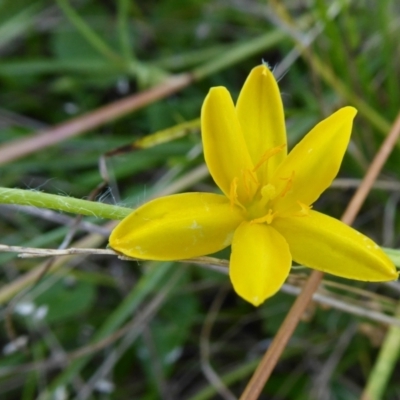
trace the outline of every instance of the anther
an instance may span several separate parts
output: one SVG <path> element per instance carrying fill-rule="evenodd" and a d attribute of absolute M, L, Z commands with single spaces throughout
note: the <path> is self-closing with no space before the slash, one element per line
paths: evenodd
<path fill-rule="evenodd" d="M 267 222 L 266 223 L 270 225 L 274 218 L 277 213 L 272 210 L 273 209 L 269 209 L 268 214 L 262 217 L 254 219 L 250 221 L 250 224 L 261 223 Z"/>
<path fill-rule="evenodd" d="M 238 196 L 237 195 L 237 177 L 235 177 L 231 183 L 230 190 L 230 204 L 231 208 L 233 208 Z"/>
<path fill-rule="evenodd" d="M 281 178 L 281 180 L 286 180 L 287 182 L 284 188 L 280 194 L 280 197 L 283 197 L 289 192 L 293 185 L 293 179 L 295 175 L 295 173 L 296 172 L 292 171 L 291 176 L 287 178 Z"/>
<path fill-rule="evenodd" d="M 253 195 L 260 185 L 256 176 L 250 169 L 244 169 L 246 170 L 242 170 L 242 182 L 244 186 L 247 196 L 247 200 L 250 201 L 253 196 Z M 255 184 L 255 189 L 254 187 Z"/>
<path fill-rule="evenodd" d="M 300 207 L 301 208 L 299 212 L 293 215 L 298 216 L 308 216 L 309 214 L 309 212 L 312 207 L 313 206 L 309 206 L 299 201 L 297 201 L 297 203 Z"/>
<path fill-rule="evenodd" d="M 232 209 L 235 205 L 236 205 L 240 207 L 241 209 L 245 210 L 245 208 L 240 202 L 238 199 L 237 189 L 238 187 L 238 178 L 236 177 L 232 180 L 230 188 L 230 205 Z"/>
<path fill-rule="evenodd" d="M 273 156 L 283 150 L 286 146 L 286 144 L 285 144 L 272 148 L 268 149 L 262 156 L 260 160 L 257 164 L 253 169 L 253 173 L 254 172 L 261 167 L 262 164 L 266 162 Z"/>

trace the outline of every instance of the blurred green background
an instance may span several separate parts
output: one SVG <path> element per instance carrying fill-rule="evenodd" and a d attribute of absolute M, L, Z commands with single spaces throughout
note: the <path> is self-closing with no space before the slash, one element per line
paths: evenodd
<path fill-rule="evenodd" d="M 103 154 L 159 131 L 198 118 L 202 102 L 211 86 L 226 85 L 235 99 L 250 70 L 264 60 L 270 64 L 278 78 L 285 107 L 289 142 L 292 147 L 314 124 L 345 104 L 359 108 L 351 142 L 337 181 L 316 204 L 314 208 L 339 218 L 397 115 L 400 104 L 400 4 L 395 1 L 252 1 L 238 0 L 196 1 L 65 0 L 51 1 L 4 0 L 0 2 L 0 147 L 162 83 L 176 73 L 193 73 L 194 79 L 188 86 L 146 106 L 76 136 L 0 165 L 0 186 L 85 198 L 103 181 L 97 162 Z M 46 263 L 41 259 L 19 259 L 11 253 L 2 253 L 0 283 L 1 314 L 0 399 L 146 399 L 231 399 L 238 398 L 293 302 L 292 294 L 281 292 L 256 309 L 235 295 L 226 275 L 193 265 L 122 261 L 110 256 L 60 258 L 55 273 L 46 274 L 37 284 L 23 284 L 30 271 L 37 271 Z M 359 317 L 346 308 L 346 304 L 370 311 L 394 314 L 400 286 L 357 283 L 326 276 L 322 291 L 325 301 L 311 304 L 262 395 L 264 399 L 358 399 L 365 386 L 385 336 L 386 326 L 368 317 Z M 215 185 L 204 170 L 199 128 L 185 129 L 180 138 L 146 148 L 105 158 L 110 184 L 97 195 L 97 201 L 134 207 L 161 193 L 190 190 L 215 191 Z M 67 237 L 71 247 L 78 241 L 85 247 L 106 247 L 109 229 L 104 220 L 86 217 L 77 226 L 72 215 L 0 205 L 1 244 L 49 248 L 58 248 Z M 399 245 L 399 147 L 396 147 L 354 226 L 384 246 L 394 248 Z M 400 399 L 399 367 L 387 375 L 384 399 Z M 300 285 L 310 271 L 294 269 L 286 290 Z M 217 394 L 219 381 L 223 381 L 230 390 Z M 340 310 L 331 299 L 344 303 Z M 22 281 L 16 293 L 12 286 Z M 229 250 L 219 255 L 228 259 Z"/>

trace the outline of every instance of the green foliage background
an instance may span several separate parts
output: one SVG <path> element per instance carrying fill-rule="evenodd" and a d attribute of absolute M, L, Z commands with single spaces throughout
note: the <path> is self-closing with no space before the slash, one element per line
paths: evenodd
<path fill-rule="evenodd" d="M 236 97 L 250 69 L 265 59 L 280 76 L 280 87 L 285 105 L 289 142 L 292 147 L 315 123 L 343 105 L 355 105 L 359 110 L 351 142 L 339 178 L 361 178 L 395 119 L 400 105 L 400 79 L 399 4 L 395 1 L 312 0 L 305 2 L 279 1 L 207 1 L 55 0 L 2 0 L 0 4 L 0 146 L 157 85 L 175 73 L 193 72 L 196 80 L 183 90 L 98 128 L 0 166 L 1 186 L 85 198 L 102 181 L 97 162 L 104 153 L 156 132 L 199 117 L 201 104 L 210 87 L 223 84 Z M 4 351 L 0 359 L 0 399 L 188 399 L 193 400 L 221 398 L 203 372 L 210 366 L 235 396 L 239 397 L 259 360 L 273 338 L 295 297 L 281 292 L 256 309 L 233 294 L 227 276 L 197 266 L 168 263 L 133 263 L 106 256 L 68 258 L 52 273 L 13 296 L 5 295 L 9 287 L 44 262 L 37 259 L 19 259 L 8 253 L 0 254 L 0 297 L 2 303 L 0 341 Z M 385 334 L 385 326 L 334 308 L 312 304 L 263 392 L 264 399 L 357 399 L 367 383 Z M 134 207 L 179 183 L 180 190 L 215 190 L 215 185 L 205 173 L 199 179 L 190 174 L 203 163 L 199 129 L 192 129 L 181 138 L 143 149 L 106 158 L 111 185 L 96 197 L 99 202 Z M 373 190 L 354 225 L 382 245 L 393 248 L 399 245 L 397 206 L 399 199 L 400 152 L 397 146 L 382 174 L 387 188 Z M 60 222 L 55 216 L 33 215 L 30 210 L 0 205 L 1 244 L 57 248 L 70 230 L 72 220 Z M 362 284 L 326 277 L 325 296 L 392 315 L 397 307 L 398 286 Z M 327 191 L 314 207 L 339 218 L 355 189 L 339 181 L 334 188 Z M 387 372 L 384 399 L 400 399 L 399 367 Z M 7 332 L 7 316 L 11 316 L 15 338 L 26 338 L 27 345 L 14 353 L 7 350 L 13 340 Z M 302 269 L 294 270 L 289 282 L 295 285 L 310 272 Z M 85 247 L 107 245 L 107 226 L 104 232 Z M 73 240 L 85 239 L 90 233 L 81 225 Z M 103 226 L 106 221 L 86 216 L 84 221 Z M 92 349 L 92 344 L 105 339 L 101 348 Z M 229 251 L 219 255 L 227 259 Z"/>

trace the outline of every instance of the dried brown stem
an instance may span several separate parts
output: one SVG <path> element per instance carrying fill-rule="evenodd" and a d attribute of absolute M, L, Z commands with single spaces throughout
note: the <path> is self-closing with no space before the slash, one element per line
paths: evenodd
<path fill-rule="evenodd" d="M 157 100 L 174 93 L 187 86 L 194 80 L 190 73 L 186 73 L 171 77 L 159 85 L 102 107 L 96 110 L 75 118 L 46 130 L 40 131 L 27 137 L 8 143 L 0 147 L 0 165 L 10 162 L 26 155 L 55 144 L 66 139 L 88 131 L 143 107 Z"/>
<path fill-rule="evenodd" d="M 0 371 L 0 377 L 15 373 L 19 374 L 39 370 L 46 370 L 62 366 L 66 362 L 71 362 L 99 351 L 109 346 L 128 333 L 136 330 L 138 335 L 143 328 L 143 327 L 157 312 L 164 302 L 170 291 L 174 286 L 181 275 L 179 273 L 174 275 L 157 295 L 153 297 L 139 313 L 129 322 L 121 328 L 108 336 L 96 342 L 84 346 L 68 354 L 65 360 L 57 358 L 27 364 L 20 366 L 14 366 L 2 368 Z"/>
<path fill-rule="evenodd" d="M 314 293 L 318 288 L 324 274 L 319 271 L 313 271 L 303 290 L 296 300 L 279 329 L 273 341 L 263 357 L 239 400 L 256 400 L 259 396 L 299 322 Z M 372 162 L 361 184 L 348 205 L 341 219 L 346 224 L 352 224 L 383 166 L 393 149 L 400 135 L 400 113 L 396 119 L 389 133 Z"/>

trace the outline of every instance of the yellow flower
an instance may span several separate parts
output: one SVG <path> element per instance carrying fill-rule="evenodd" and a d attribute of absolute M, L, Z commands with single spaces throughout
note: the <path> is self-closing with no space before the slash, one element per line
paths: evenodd
<path fill-rule="evenodd" d="M 130 257 L 157 260 L 176 260 L 211 254 L 231 245 L 230 278 L 236 293 L 256 306 L 277 292 L 288 276 L 293 259 L 300 264 L 339 276 L 364 281 L 386 281 L 396 279 L 398 275 L 392 262 L 373 241 L 338 220 L 312 210 L 311 206 L 331 183 L 338 171 L 350 138 L 352 123 L 357 111 L 351 107 L 344 107 L 314 127 L 288 155 L 282 102 L 276 81 L 267 67 L 263 65 L 253 69 L 246 81 L 235 106 L 228 91 L 223 87 L 212 88 L 204 102 L 201 115 L 202 134 L 205 159 L 211 174 L 223 195 L 208 193 L 189 193 L 173 195 L 153 200 L 134 211 L 117 226 L 110 236 L 110 247 Z"/>

